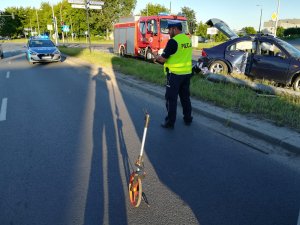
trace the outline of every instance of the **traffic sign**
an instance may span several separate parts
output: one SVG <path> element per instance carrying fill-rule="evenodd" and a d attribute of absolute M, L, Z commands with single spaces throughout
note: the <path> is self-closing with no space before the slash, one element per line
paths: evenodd
<path fill-rule="evenodd" d="M 70 30 L 69 25 L 63 25 L 62 27 L 62 31 L 65 32 L 69 32 Z"/>
<path fill-rule="evenodd" d="M 48 24 L 47 26 L 47 30 L 48 30 L 52 31 L 53 29 L 53 28 L 52 24 Z"/>
<path fill-rule="evenodd" d="M 85 4 L 85 0 L 68 0 L 68 3 L 79 4 Z"/>
<path fill-rule="evenodd" d="M 91 9 L 102 9 L 102 6 L 100 5 L 89 5 L 88 8 Z"/>
<path fill-rule="evenodd" d="M 87 7 L 84 5 L 74 4 L 70 5 L 73 7 L 71 8 L 79 8 L 84 9 Z"/>
<path fill-rule="evenodd" d="M 273 20 L 271 21 L 276 21 L 277 17 L 277 15 L 274 11 L 274 13 L 272 13 L 271 19 Z"/>
<path fill-rule="evenodd" d="M 104 2 L 102 1 L 88 1 L 88 4 L 93 5 L 104 5 Z"/>
<path fill-rule="evenodd" d="M 209 28 L 207 28 L 207 34 L 213 35 L 218 33 L 218 32 L 217 28 L 213 27 Z"/>

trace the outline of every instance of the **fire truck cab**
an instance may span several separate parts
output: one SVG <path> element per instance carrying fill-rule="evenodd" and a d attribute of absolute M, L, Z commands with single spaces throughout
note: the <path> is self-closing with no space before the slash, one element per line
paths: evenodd
<path fill-rule="evenodd" d="M 187 19 L 183 16 L 175 15 L 160 14 L 155 16 L 134 16 L 121 18 L 119 22 L 114 25 L 114 52 L 121 56 L 128 55 L 140 57 L 144 57 L 146 60 L 150 60 L 152 57 L 152 52 L 158 52 L 158 54 L 161 54 L 167 43 L 170 38 L 167 27 L 168 23 L 168 20 L 178 20 L 182 21 L 183 33 L 189 35 L 189 31 L 187 23 Z"/>

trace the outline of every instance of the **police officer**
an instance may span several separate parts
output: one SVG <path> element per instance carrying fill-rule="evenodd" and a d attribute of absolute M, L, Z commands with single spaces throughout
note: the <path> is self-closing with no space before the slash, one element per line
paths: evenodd
<path fill-rule="evenodd" d="M 177 102 L 178 95 L 179 95 L 183 110 L 183 119 L 186 125 L 190 125 L 192 122 L 191 110 L 192 112 L 190 97 L 190 93 L 189 89 L 192 70 L 192 46 L 190 38 L 182 32 L 182 24 L 179 20 L 168 21 L 168 26 L 170 37 L 171 38 L 168 42 L 161 56 L 154 54 L 154 60 L 164 64 L 164 72 L 167 77 L 166 91 L 165 95 L 166 103 L 167 115 L 164 122 L 160 125 L 164 128 L 173 129 L 176 120 Z"/>

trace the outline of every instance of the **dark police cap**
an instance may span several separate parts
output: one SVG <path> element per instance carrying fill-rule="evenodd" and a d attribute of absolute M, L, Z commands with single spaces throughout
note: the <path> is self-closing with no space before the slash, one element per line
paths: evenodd
<path fill-rule="evenodd" d="M 181 30 L 182 30 L 182 25 L 181 21 L 177 20 L 170 20 L 169 19 L 167 28 L 177 27 L 178 28 Z"/>

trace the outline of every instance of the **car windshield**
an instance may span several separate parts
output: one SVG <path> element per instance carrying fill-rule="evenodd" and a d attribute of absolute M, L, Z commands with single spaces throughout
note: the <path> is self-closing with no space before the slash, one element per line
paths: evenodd
<path fill-rule="evenodd" d="M 29 43 L 29 47 L 53 47 L 55 46 L 51 40 L 31 40 Z"/>
<path fill-rule="evenodd" d="M 278 43 L 293 57 L 298 58 L 300 58 L 300 50 L 299 50 L 290 44 L 282 40 L 278 39 Z"/>
<path fill-rule="evenodd" d="M 167 27 L 168 25 L 168 19 L 161 19 L 160 22 L 160 29 L 161 33 L 168 34 L 168 30 L 169 31 Z M 188 28 L 187 21 L 181 21 L 182 25 L 182 33 L 188 34 L 189 33 Z"/>

